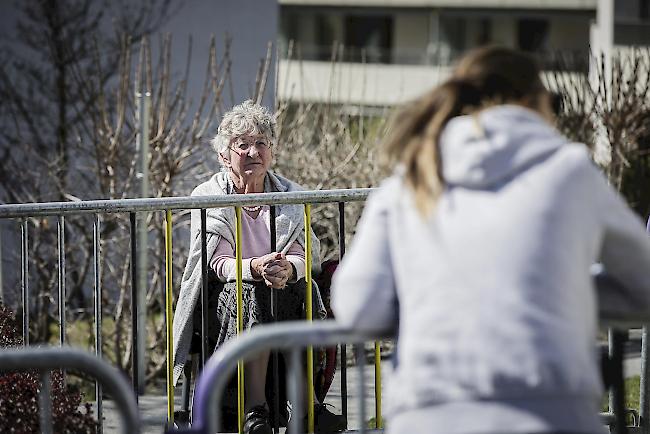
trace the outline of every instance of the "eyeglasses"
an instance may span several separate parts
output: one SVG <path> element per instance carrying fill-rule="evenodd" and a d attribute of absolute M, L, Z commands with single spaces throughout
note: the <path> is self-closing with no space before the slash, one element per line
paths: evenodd
<path fill-rule="evenodd" d="M 244 154 L 248 152 L 253 145 L 259 152 L 269 149 L 271 147 L 271 143 L 267 140 L 262 138 L 258 138 L 253 140 L 240 139 L 235 140 L 231 145 L 230 148 L 231 149 L 239 154 Z"/>

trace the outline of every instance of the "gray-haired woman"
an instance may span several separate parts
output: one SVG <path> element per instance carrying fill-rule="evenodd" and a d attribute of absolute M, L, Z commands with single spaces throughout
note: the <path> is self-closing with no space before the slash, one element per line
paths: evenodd
<path fill-rule="evenodd" d="M 256 325 L 277 320 L 298 320 L 304 318 L 305 286 L 305 247 L 303 205 L 277 205 L 276 210 L 277 251 L 270 252 L 270 206 L 244 206 L 242 216 L 243 325 L 246 330 Z M 269 170 L 273 159 L 273 147 L 277 144 L 276 125 L 273 115 L 265 108 L 248 100 L 225 114 L 212 143 L 223 169 L 193 190 L 192 196 L 296 191 L 302 189 L 299 185 Z M 237 335 L 236 304 L 235 213 L 233 207 L 208 209 L 206 227 L 207 250 L 210 272 L 218 283 L 211 289 L 209 309 L 217 310 L 212 330 L 215 348 Z M 200 215 L 198 210 L 193 210 L 191 220 L 191 243 L 174 317 L 174 383 L 180 377 L 191 345 L 194 313 L 201 286 L 201 272 Z M 265 389 L 269 352 L 245 363 L 245 415 L 244 432 L 252 434 L 271 434 L 271 430 Z M 321 430 L 333 431 L 345 429 L 345 419 L 332 414 L 320 403 L 315 409 L 316 423 Z M 320 318 L 324 318 L 326 314 L 318 289 L 313 289 L 314 310 Z M 319 242 L 312 231 L 312 248 L 313 266 L 317 272 L 320 263 Z M 274 319 L 271 315 L 270 291 L 276 291 L 279 308 Z"/>

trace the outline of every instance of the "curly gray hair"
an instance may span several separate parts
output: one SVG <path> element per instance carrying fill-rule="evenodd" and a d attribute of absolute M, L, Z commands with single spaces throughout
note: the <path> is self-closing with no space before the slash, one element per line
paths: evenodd
<path fill-rule="evenodd" d="M 233 107 L 231 110 L 224 114 L 223 118 L 218 128 L 217 134 L 210 142 L 215 151 L 220 155 L 225 152 L 233 138 L 246 134 L 263 134 L 273 146 L 277 143 L 276 130 L 276 121 L 274 117 L 267 108 L 255 103 L 251 100 L 247 100 L 242 103 Z"/>

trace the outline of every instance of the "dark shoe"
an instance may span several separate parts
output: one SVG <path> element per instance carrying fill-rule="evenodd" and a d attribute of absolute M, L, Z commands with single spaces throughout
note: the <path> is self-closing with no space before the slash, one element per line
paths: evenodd
<path fill-rule="evenodd" d="M 174 414 L 174 427 L 177 428 L 189 428 L 191 427 L 190 420 L 190 412 L 188 411 L 175 411 Z"/>
<path fill-rule="evenodd" d="M 314 432 L 320 434 L 332 433 L 344 431 L 347 427 L 347 419 L 343 416 L 334 414 L 328 410 L 325 404 L 315 404 L 314 409 Z M 304 433 L 308 432 L 308 421 L 306 415 L 302 420 L 303 425 L 302 429 Z M 291 422 L 290 420 L 287 432 L 289 434 L 294 434 L 290 428 Z"/>
<path fill-rule="evenodd" d="M 263 405 L 253 406 L 246 414 L 245 417 L 243 430 L 244 434 L 273 434 L 272 429 L 269 423 L 269 410 Z"/>
<path fill-rule="evenodd" d="M 330 412 L 325 404 L 316 404 L 314 407 L 314 411 L 315 433 L 326 433 L 341 432 L 347 428 L 347 419 L 342 415 L 338 415 Z"/>

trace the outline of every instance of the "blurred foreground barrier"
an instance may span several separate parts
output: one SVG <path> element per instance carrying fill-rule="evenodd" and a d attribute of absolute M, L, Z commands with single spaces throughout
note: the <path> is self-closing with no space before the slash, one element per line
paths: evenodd
<path fill-rule="evenodd" d="M 318 323 L 288 322 L 258 327 L 235 340 L 229 341 L 208 360 L 196 387 L 193 410 L 193 422 L 191 427 L 168 432 L 191 434 L 205 434 L 217 432 L 220 426 L 218 409 L 228 380 L 237 367 L 238 361 L 249 358 L 262 351 L 274 349 L 288 350 L 290 354 L 290 373 L 287 378 L 287 386 L 293 414 L 302 415 L 304 381 L 300 369 L 295 369 L 300 363 L 302 351 L 312 345 L 334 345 L 340 343 L 354 344 L 359 372 L 357 400 L 361 422 L 360 433 L 366 432 L 365 421 L 365 382 L 363 354 L 363 342 L 395 337 L 395 330 L 379 330 L 372 332 L 347 329 L 331 321 Z M 610 389 L 610 412 L 601 414 L 603 422 L 613 428 L 615 433 L 624 434 L 629 432 L 625 420 L 628 413 L 624 403 L 623 354 L 628 328 L 650 322 L 650 315 L 622 313 L 619 309 L 600 311 L 601 325 L 612 327 L 609 357 L 603 362 L 603 375 Z M 596 270 L 594 277 L 599 291 L 617 292 L 624 290 L 618 283 Z M 292 417 L 288 428 L 295 434 L 305 432 L 301 417 Z M 639 431 L 639 417 L 634 417 L 635 432 Z"/>
<path fill-rule="evenodd" d="M 105 362 L 85 352 L 70 348 L 40 348 L 3 349 L 0 353 L 0 371 L 18 371 L 37 370 L 41 376 L 41 386 L 39 390 L 39 416 L 41 433 L 52 433 L 52 401 L 50 383 L 50 373 L 54 370 L 74 371 L 87 374 L 96 379 L 113 398 L 120 415 L 122 433 L 129 434 L 140 432 L 139 416 L 135 399 L 130 387 L 119 371 Z"/>
<path fill-rule="evenodd" d="M 365 433 L 365 382 L 363 342 L 395 336 L 392 330 L 369 332 L 353 330 L 342 327 L 333 321 L 323 321 L 319 323 L 307 323 L 300 321 L 289 321 L 275 324 L 260 326 L 236 339 L 226 342 L 207 362 L 197 384 L 194 398 L 192 427 L 183 429 L 167 431 L 179 433 L 205 434 L 217 432 L 220 426 L 219 416 L 220 412 L 214 410 L 220 408 L 223 392 L 230 377 L 236 369 L 239 361 L 249 358 L 262 351 L 273 349 L 288 350 L 290 354 L 289 373 L 287 377 L 288 398 L 292 404 L 291 414 L 303 415 L 304 383 L 302 370 L 295 368 L 301 366 L 302 352 L 311 345 L 328 346 L 340 343 L 354 344 L 357 361 L 359 379 L 357 383 L 357 393 L 361 427 L 359 432 Z M 291 417 L 288 429 L 295 434 L 304 433 L 303 417 Z"/>

